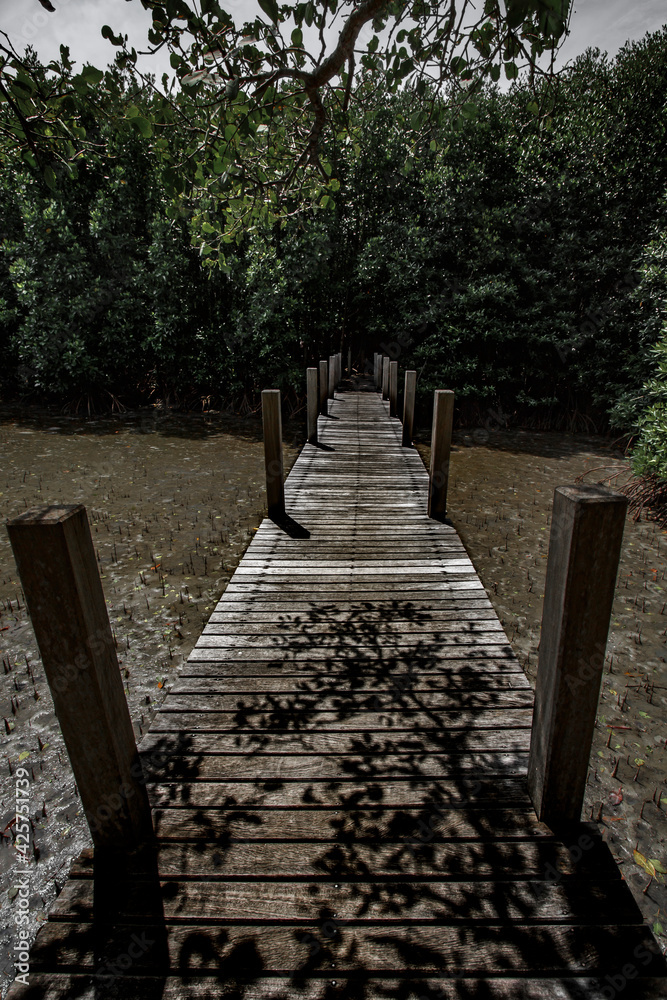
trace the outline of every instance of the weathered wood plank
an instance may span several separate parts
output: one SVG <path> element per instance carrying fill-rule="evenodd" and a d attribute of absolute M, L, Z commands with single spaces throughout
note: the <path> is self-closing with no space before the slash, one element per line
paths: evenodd
<path fill-rule="evenodd" d="M 525 926 L 535 922 L 546 922 L 553 925 L 587 926 L 599 919 L 600 925 L 641 925 L 641 916 L 620 882 L 598 879 L 579 883 L 508 882 L 486 883 L 483 894 L 477 882 L 431 883 L 344 883 L 314 894 L 311 885 L 300 883 L 218 883 L 169 881 L 161 884 L 166 921 L 176 924 L 203 921 L 215 914 L 224 914 L 225 923 L 260 923 L 266 926 L 310 923 L 317 927 L 326 906 L 330 907 L 336 925 L 345 926 L 353 922 L 359 926 L 374 924 L 391 927 L 413 923 L 447 925 L 503 924 L 510 920 Z M 85 922 L 93 918 L 93 880 L 79 879 L 67 884 L 51 914 L 51 919 Z M 152 916 L 142 883 L 137 881 L 120 914 L 127 919 Z M 614 912 L 599 910 L 611 903 Z"/>
<path fill-rule="evenodd" d="M 231 964 L 236 974 L 252 975 L 260 967 L 264 973 L 320 970 L 331 976 L 332 963 L 337 972 L 395 973 L 419 972 L 452 975 L 492 973 L 500 968 L 507 973 L 564 973 L 587 975 L 593 972 L 619 971 L 636 951 L 646 953 L 644 972 L 648 975 L 662 968 L 661 956 L 655 955 L 653 939 L 647 929 L 638 926 L 602 927 L 588 926 L 583 934 L 558 925 L 534 926 L 508 922 L 494 927 L 467 926 L 464 933 L 457 927 L 423 925 L 375 929 L 338 924 L 330 918 L 325 931 L 304 922 L 301 935 L 294 927 L 224 925 L 224 933 L 206 924 L 161 927 L 146 923 L 141 925 L 146 939 L 164 940 L 166 972 L 209 971 L 214 974 Z M 54 968 L 93 970 L 97 967 L 98 937 L 90 924 L 49 923 L 42 931 L 30 957 L 35 969 Z M 117 925 L 109 931 L 105 943 L 109 955 L 125 953 L 138 925 Z M 149 950 L 135 959 L 133 969 L 154 967 L 155 956 Z"/>
<path fill-rule="evenodd" d="M 225 971 L 202 978 L 175 976 L 124 976 L 105 984 L 107 1000 L 158 1000 L 218 1000 L 290 1000 L 296 994 L 300 1000 L 385 1000 L 396 997 L 405 1000 L 460 1000 L 463 996 L 491 1000 L 610 1000 L 610 977 L 580 978 L 566 974 L 555 977 L 517 978 L 506 976 L 481 979 L 468 977 L 437 978 L 421 976 L 397 979 L 366 976 L 360 971 L 351 976 L 336 972 L 337 979 L 294 971 L 281 976 L 265 976 L 256 971 L 251 977 L 231 976 Z M 100 978 L 84 974 L 65 974 L 55 978 L 50 975 L 31 974 L 29 987 L 15 986 L 11 1000 L 100 1000 Z M 633 991 L 624 993 L 628 1000 L 664 1000 L 664 978 L 641 978 L 625 984 Z"/>

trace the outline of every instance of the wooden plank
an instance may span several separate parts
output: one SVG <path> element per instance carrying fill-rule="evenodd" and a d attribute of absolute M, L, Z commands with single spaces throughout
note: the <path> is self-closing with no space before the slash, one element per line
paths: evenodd
<path fill-rule="evenodd" d="M 364 777 L 377 781 L 409 781 L 426 778 L 444 778 L 467 773 L 507 773 L 510 769 L 516 773 L 526 769 L 529 742 L 525 739 L 518 749 L 491 749 L 481 752 L 462 746 L 458 753 L 453 751 L 421 756 L 417 764 L 413 754 L 385 754 L 382 761 L 361 758 L 356 755 L 292 755 L 249 753 L 199 756 L 192 755 L 173 758 L 154 773 L 156 777 L 180 781 L 211 780 L 262 782 L 275 780 L 298 781 L 360 780 Z"/>
<path fill-rule="evenodd" d="M 146 939 L 163 942 L 165 971 L 187 973 L 191 970 L 216 972 L 232 962 L 235 974 L 284 972 L 321 970 L 331 977 L 332 962 L 336 971 L 404 974 L 411 971 L 434 974 L 475 975 L 492 973 L 500 968 L 507 973 L 568 973 L 582 975 L 620 971 L 637 950 L 647 952 L 645 974 L 662 969 L 662 958 L 649 949 L 656 947 L 648 930 L 634 925 L 614 927 L 587 927 L 585 934 L 572 933 L 571 928 L 558 925 L 501 924 L 497 926 L 466 926 L 464 934 L 459 927 L 421 925 L 379 929 L 336 924 L 328 934 L 303 922 L 301 935 L 292 927 L 254 925 L 249 949 L 249 929 L 242 925 L 224 925 L 224 934 L 207 924 L 166 925 L 141 924 Z M 89 923 L 51 922 L 44 927 L 32 950 L 31 961 L 33 968 L 96 969 L 97 936 Z M 105 950 L 109 955 L 126 953 L 138 924 L 115 925 L 106 935 Z M 149 951 L 135 958 L 133 969 L 154 968 L 155 956 Z M 318 941 L 318 949 L 311 948 L 312 940 Z"/>
<path fill-rule="evenodd" d="M 251 978 L 235 976 L 231 993 L 224 975 L 199 979 L 167 975 L 158 979 L 160 1000 L 211 1000 L 211 981 L 219 997 L 241 997 L 245 1000 L 286 1000 L 297 991 L 299 1000 L 383 1000 L 400 996 L 404 1000 L 460 1000 L 462 996 L 481 997 L 488 1000 L 610 1000 L 610 984 L 602 978 L 579 978 L 567 975 L 546 978 L 464 978 L 460 977 L 440 978 L 412 976 L 408 979 L 375 978 L 358 973 L 353 976 L 337 974 L 337 979 L 294 971 L 281 977 L 254 974 Z M 99 980 L 85 974 L 58 976 L 61 987 L 50 976 L 34 974 L 30 980 L 35 992 L 28 994 L 29 987 L 21 987 L 8 1000 L 27 1000 L 36 996 L 46 1000 L 63 1000 L 75 997 L 79 1000 L 99 1000 Z M 122 996 L 130 996 L 135 1000 L 156 1000 L 156 980 L 152 977 L 125 976 Z M 632 1000 L 664 1000 L 664 979 L 642 978 L 632 982 Z"/>
<path fill-rule="evenodd" d="M 238 783 L 230 787 L 220 782 L 177 782 L 157 781 L 149 785 L 151 803 L 154 808 L 181 806 L 198 809 L 227 806 L 252 808 L 318 806 L 342 809 L 382 805 L 393 808 L 409 808 L 438 806 L 444 809 L 521 808 L 532 808 L 525 784 L 525 778 L 521 775 L 493 777 L 481 775 L 451 779 L 416 779 L 411 783 L 402 782 L 382 784 L 368 781 L 326 782 L 319 785 L 315 782 L 292 782 Z"/>
<path fill-rule="evenodd" d="M 407 724 L 416 729 L 430 729 L 436 726 L 490 728 L 513 728 L 529 724 L 532 717 L 532 703 L 524 707 L 502 707 L 498 709 L 476 708 L 464 711 L 457 709 L 451 711 L 408 709 L 401 708 L 397 711 L 391 704 L 383 711 L 365 711 L 323 710 L 308 706 L 300 710 L 283 706 L 269 707 L 265 709 L 237 708 L 226 711 L 204 710 L 173 710 L 167 706 L 163 707 L 156 730 L 161 732 L 179 730 L 218 732 L 230 729 L 275 730 L 298 727 L 305 730 L 322 726 L 327 726 L 338 731 L 353 730 L 364 732 L 393 729 Z"/>
<path fill-rule="evenodd" d="M 158 841 L 155 852 L 156 873 L 160 879 L 207 878 L 213 881 L 245 881 L 249 879 L 301 881 L 312 881 L 328 884 L 352 880 L 366 882 L 426 881 L 441 884 L 469 878 L 474 871 L 475 880 L 494 880 L 502 870 L 504 880 L 537 879 L 560 882 L 565 876 L 616 879 L 620 882 L 620 875 L 606 846 L 599 842 L 576 862 L 565 846 L 547 838 L 484 842 L 476 838 L 470 841 L 371 843 L 355 843 L 291 841 L 261 842 L 237 840 L 223 845 L 212 842 L 205 848 L 199 843 Z"/>
<path fill-rule="evenodd" d="M 151 730 L 142 742 L 141 752 L 147 774 L 160 778 L 160 767 L 166 766 L 172 755 L 199 755 L 233 753 L 246 753 L 259 750 L 255 734 L 240 731 L 233 733 L 212 735 L 192 733 L 161 734 Z M 386 753 L 386 744 L 381 734 L 368 733 L 362 738 L 353 733 L 324 731 L 306 732 L 273 732 L 270 742 L 261 748 L 261 752 L 282 755 L 313 753 L 330 753 L 369 757 Z M 421 732 L 408 730 L 397 730 L 391 744 L 396 754 L 411 753 L 417 755 L 453 750 L 461 744 L 461 733 Z M 466 746 L 473 751 L 497 749 L 523 749 L 529 736 L 529 728 L 516 727 L 512 730 L 473 730 L 464 734 Z"/>
<path fill-rule="evenodd" d="M 486 883 L 482 894 L 477 882 L 431 883 L 380 883 L 376 888 L 368 883 L 343 883 L 333 890 L 327 886 L 325 900 L 322 892 L 314 894 L 311 885 L 300 883 L 213 883 L 175 880 L 161 883 L 166 921 L 172 924 L 203 922 L 217 912 L 224 915 L 225 924 L 238 923 L 274 926 L 322 922 L 323 906 L 330 905 L 336 925 L 392 927 L 411 924 L 465 925 L 504 924 L 511 919 L 524 928 L 537 921 L 553 925 L 586 926 L 600 917 L 600 925 L 640 926 L 641 917 L 635 904 L 618 881 L 595 879 L 573 884 L 531 882 L 525 881 Z M 78 879 L 67 884 L 50 916 L 52 920 L 86 921 L 93 919 L 93 885 L 91 879 Z M 142 883 L 137 881 L 124 903 L 120 916 L 134 919 L 152 916 Z M 613 905 L 617 917 L 608 911 L 599 913 L 606 901 Z"/>
<path fill-rule="evenodd" d="M 398 979 L 389 977 L 375 978 L 358 972 L 351 976 L 335 972 L 336 978 L 293 970 L 281 976 L 269 976 L 257 971 L 250 977 L 235 975 L 231 983 L 226 972 L 203 978 L 162 975 L 158 977 L 125 975 L 118 982 L 116 997 L 130 997 L 136 1000 L 178 1000 L 212 1000 L 212 989 L 216 997 L 241 998 L 245 1000 L 287 1000 L 296 995 L 301 1000 L 385 1000 L 392 997 L 410 1000 L 460 1000 L 463 996 L 498 1000 L 610 1000 L 609 977 L 578 977 L 566 974 L 555 977 L 514 978 L 510 975 L 490 978 L 409 976 Z M 31 973 L 29 988 L 17 983 L 7 1000 L 72 1000 L 100 1000 L 100 978 L 84 974 L 43 975 Z M 664 978 L 644 978 L 633 980 L 630 1000 L 664 1000 Z M 115 994 L 108 992 L 110 1000 Z"/>

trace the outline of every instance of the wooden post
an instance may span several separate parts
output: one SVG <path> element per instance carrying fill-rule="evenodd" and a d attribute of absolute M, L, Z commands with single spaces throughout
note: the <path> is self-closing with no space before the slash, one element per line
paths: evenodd
<path fill-rule="evenodd" d="M 390 405 L 389 409 L 390 417 L 396 417 L 397 413 L 397 396 L 398 374 L 398 361 L 390 361 L 389 368 L 389 401 Z"/>
<path fill-rule="evenodd" d="M 415 398 L 416 392 L 416 371 L 406 371 L 405 376 L 404 405 L 402 435 L 402 447 L 412 447 L 412 442 L 414 419 Z"/>
<path fill-rule="evenodd" d="M 317 444 L 318 395 L 318 372 L 316 367 L 307 368 L 307 441 L 312 444 Z"/>
<path fill-rule="evenodd" d="M 352 373 L 352 351 L 351 347 L 348 347 L 347 364 L 347 369 L 348 377 L 350 377 Z"/>
<path fill-rule="evenodd" d="M 329 357 L 329 364 L 328 371 L 329 375 L 328 388 L 328 395 L 329 399 L 333 399 L 335 396 L 335 377 L 336 359 L 334 354 Z"/>
<path fill-rule="evenodd" d="M 321 415 L 328 416 L 328 369 L 327 360 L 319 362 L 319 407 Z"/>
<path fill-rule="evenodd" d="M 431 447 L 431 455 L 428 512 L 429 517 L 438 520 L 444 520 L 446 516 L 449 466 L 453 420 L 454 392 L 450 390 L 436 390 L 434 394 L 434 402 Z"/>
<path fill-rule="evenodd" d="M 628 499 L 612 490 L 595 486 L 566 486 L 555 489 L 553 508 L 528 771 L 528 787 L 538 818 L 552 826 L 580 821 L 623 532 Z"/>
<path fill-rule="evenodd" d="M 153 836 L 150 808 L 125 695 L 85 508 L 82 504 L 32 508 L 6 524 L 53 702 L 95 848 L 126 851 L 151 841 Z"/>
<path fill-rule="evenodd" d="M 285 514 L 283 476 L 281 408 L 280 390 L 262 390 L 262 410 L 268 513 L 270 518 Z"/>
<path fill-rule="evenodd" d="M 379 384 L 379 360 L 380 356 L 376 351 L 374 354 L 374 382 L 376 389 Z"/>
<path fill-rule="evenodd" d="M 382 396 L 383 400 L 388 400 L 389 384 L 389 364 L 390 362 L 388 357 L 384 355 L 382 362 Z"/>

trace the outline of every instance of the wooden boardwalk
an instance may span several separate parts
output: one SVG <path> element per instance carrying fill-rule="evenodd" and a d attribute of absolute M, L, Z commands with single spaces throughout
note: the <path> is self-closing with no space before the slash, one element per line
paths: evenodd
<path fill-rule="evenodd" d="M 556 1000 L 667 997 L 664 962 L 596 827 L 585 825 L 555 834 L 537 820 L 524 787 L 533 695 L 455 529 L 426 517 L 427 475 L 416 450 L 400 448 L 400 426 L 374 391 L 338 393 L 327 418 L 319 417 L 320 446 L 306 445 L 286 482 L 287 519 L 263 522 L 140 749 L 150 784 L 158 848 L 121 866 L 114 859 L 80 857 L 32 951 L 31 987 L 14 987 L 14 998 L 237 998 L 245 1000 L 456 1000 L 460 998 Z"/>

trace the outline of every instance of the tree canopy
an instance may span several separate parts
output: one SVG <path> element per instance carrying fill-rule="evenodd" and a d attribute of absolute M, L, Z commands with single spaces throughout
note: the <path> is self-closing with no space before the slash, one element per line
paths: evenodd
<path fill-rule="evenodd" d="M 82 158 L 100 153 L 100 135 L 87 119 L 106 120 L 138 132 L 161 158 L 164 188 L 180 209 L 190 213 L 206 204 L 208 230 L 200 234 L 214 260 L 221 241 L 241 232 L 248 219 L 293 214 L 306 202 L 328 207 L 339 185 L 338 166 L 342 148 L 353 141 L 354 107 L 378 107 L 390 95 L 402 90 L 415 98 L 405 125 L 416 144 L 432 133 L 446 114 L 457 129 L 479 114 L 479 97 L 488 81 L 515 80 L 524 68 L 532 90 L 527 99 L 528 110 L 548 129 L 553 108 L 553 95 L 543 82 L 554 77 L 554 55 L 568 28 L 571 0 L 444 0 L 318 0 L 281 5 L 277 0 L 258 0 L 258 17 L 239 25 L 218 0 L 139 0 L 152 16 L 146 53 L 168 50 L 173 73 L 159 85 L 153 76 L 138 69 L 138 54 L 123 33 L 106 24 L 100 29 L 116 50 L 114 65 L 106 70 L 87 65 L 75 73 L 68 50 L 46 67 L 16 50 L 10 38 L 0 31 L 0 132 L 2 161 L 19 156 L 53 189 L 60 173 L 73 174 Z"/>

